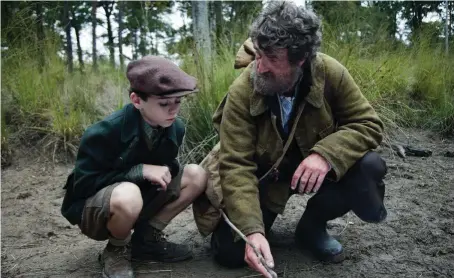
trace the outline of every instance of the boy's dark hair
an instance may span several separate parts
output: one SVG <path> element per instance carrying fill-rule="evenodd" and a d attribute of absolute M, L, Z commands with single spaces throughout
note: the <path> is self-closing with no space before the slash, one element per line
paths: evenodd
<path fill-rule="evenodd" d="M 151 94 L 149 94 L 135 90 L 131 88 L 130 87 L 128 91 L 129 93 L 129 97 L 133 92 L 137 95 L 144 101 L 147 101 L 150 95 Z"/>

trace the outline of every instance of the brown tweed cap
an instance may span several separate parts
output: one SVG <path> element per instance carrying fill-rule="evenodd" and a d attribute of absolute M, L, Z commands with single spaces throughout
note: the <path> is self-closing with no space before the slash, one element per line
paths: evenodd
<path fill-rule="evenodd" d="M 128 64 L 126 75 L 130 83 L 130 91 L 147 95 L 153 95 L 169 97 L 177 97 L 186 95 L 192 93 L 197 92 L 197 79 L 189 75 L 182 70 L 175 64 L 169 60 L 162 57 L 154 56 L 146 56 L 138 60 L 133 61 Z"/>

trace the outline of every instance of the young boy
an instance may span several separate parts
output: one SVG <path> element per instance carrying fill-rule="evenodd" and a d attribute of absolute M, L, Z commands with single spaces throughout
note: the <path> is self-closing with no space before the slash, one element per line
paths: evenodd
<path fill-rule="evenodd" d="M 199 166 L 191 164 L 181 168 L 176 158 L 185 132 L 184 124 L 177 116 L 179 111 L 181 98 L 196 91 L 196 80 L 170 61 L 156 56 L 148 56 L 132 62 L 127 66 L 127 77 L 130 83 L 130 99 L 132 103 L 91 126 L 85 132 L 81 141 L 74 169 L 67 179 L 65 195 L 61 210 L 64 217 L 71 223 L 80 227 L 82 233 L 95 240 L 108 240 L 108 244 L 100 256 L 100 261 L 103 267 L 103 277 L 134 277 L 129 259 L 174 262 L 192 258 L 189 247 L 165 241 L 162 231 L 171 220 L 195 200 L 205 190 L 207 178 L 205 171 Z"/>

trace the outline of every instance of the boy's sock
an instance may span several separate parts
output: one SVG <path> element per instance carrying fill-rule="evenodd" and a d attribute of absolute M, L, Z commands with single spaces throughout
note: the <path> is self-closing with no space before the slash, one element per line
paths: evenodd
<path fill-rule="evenodd" d="M 166 228 L 169 223 L 167 223 L 161 220 L 154 218 L 149 221 L 150 226 L 157 230 L 162 231 Z"/>
<path fill-rule="evenodd" d="M 131 233 L 129 233 L 129 235 L 124 239 L 118 239 L 114 237 L 111 235 L 109 235 L 109 242 L 111 245 L 119 247 L 128 245 L 131 239 Z"/>

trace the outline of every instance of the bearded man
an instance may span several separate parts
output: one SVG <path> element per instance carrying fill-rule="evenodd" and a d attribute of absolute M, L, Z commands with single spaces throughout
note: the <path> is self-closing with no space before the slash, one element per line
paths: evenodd
<path fill-rule="evenodd" d="M 214 124 L 221 140 L 201 165 L 210 171 L 211 180 L 206 193 L 217 193 L 219 203 L 235 226 L 259 249 L 269 266 L 273 267 L 273 259 L 266 236 L 278 214 L 282 214 L 291 194 L 312 194 L 295 231 L 295 240 L 298 247 L 308 250 L 320 260 L 328 262 L 341 262 L 345 257 L 342 245 L 327 232 L 327 222 L 351 211 L 364 221 L 374 224 L 383 221 L 387 214 L 383 201 L 385 187 L 383 181 L 387 169 L 384 160 L 373 150 L 382 142 L 383 124 L 345 67 L 333 58 L 318 51 L 321 41 L 320 20 L 313 12 L 288 2 L 271 2 L 252 24 L 250 38 L 243 46 L 237 57 L 235 68 L 246 66 L 243 72 L 234 82 L 214 115 Z M 222 218 L 218 218 L 212 230 L 205 230 L 204 234 L 212 233 L 211 244 L 215 259 L 219 264 L 229 267 L 240 267 L 246 264 L 268 277 L 267 272 L 253 251 L 230 227 Z M 200 229 L 204 227 L 203 211 L 196 204 L 194 210 L 196 221 Z M 208 196 L 212 204 L 216 202 Z"/>

